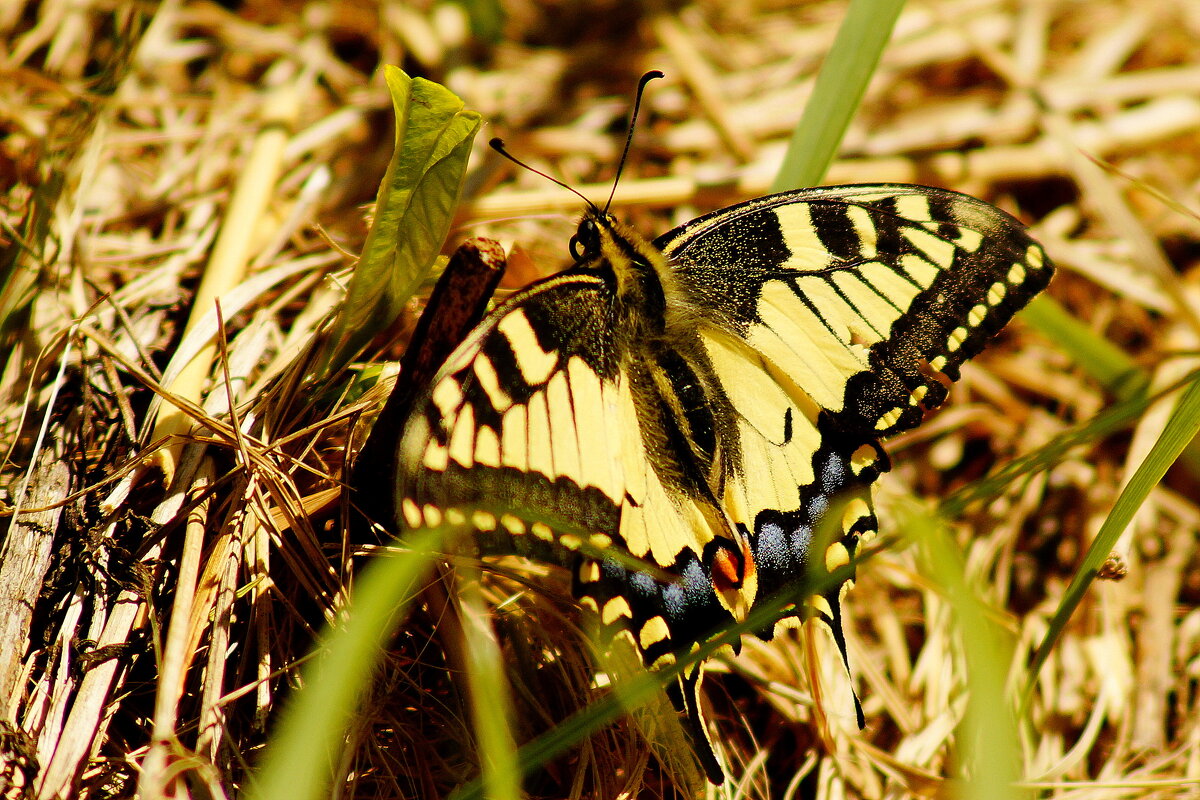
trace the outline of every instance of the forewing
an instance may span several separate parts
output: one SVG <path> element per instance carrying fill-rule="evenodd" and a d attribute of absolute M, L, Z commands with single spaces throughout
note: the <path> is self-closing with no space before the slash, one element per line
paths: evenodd
<path fill-rule="evenodd" d="M 973 356 L 1050 278 L 1053 266 L 1016 220 L 982 201 L 944 190 L 917 186 L 867 185 L 809 189 L 766 197 L 706 215 L 660 237 L 656 243 L 676 265 L 696 300 L 720 329 L 733 331 L 805 392 L 816 408 L 830 412 L 840 428 L 884 437 L 917 425 L 926 409 L 941 403 L 962 362 Z"/>
<path fill-rule="evenodd" d="M 651 423 L 640 388 L 623 366 L 627 358 L 606 282 L 593 276 L 574 274 L 552 279 L 510 299 L 489 316 L 450 357 L 408 423 L 400 444 L 399 505 L 405 527 L 416 528 L 469 512 L 475 529 L 515 542 L 514 551 L 537 550 L 530 537 L 561 552 L 582 549 L 593 554 L 620 552 L 665 569 L 677 564 L 681 552 L 700 552 L 713 535 L 706 509 L 663 484 L 644 445 L 642 426 Z M 609 618 L 624 610 L 613 607 L 601 612 Z"/>

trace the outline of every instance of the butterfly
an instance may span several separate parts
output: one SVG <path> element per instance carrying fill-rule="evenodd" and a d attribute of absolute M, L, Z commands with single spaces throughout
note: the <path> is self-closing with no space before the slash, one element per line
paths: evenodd
<path fill-rule="evenodd" d="M 505 299 L 453 351 L 413 409 L 397 445 L 397 517 L 403 531 L 457 521 L 517 552 L 571 560 L 575 596 L 607 627 L 631 640 L 647 667 L 663 668 L 813 574 L 850 566 L 859 545 L 876 533 L 871 484 L 891 466 L 880 441 L 919 424 L 927 411 L 942 402 L 961 367 L 1050 281 L 1053 265 L 1017 220 L 987 203 L 947 190 L 913 185 L 881 184 L 820 187 L 770 195 L 708 213 L 651 241 L 590 202 L 570 243 L 574 265 Z M 680 709 L 708 779 L 718 785 L 725 778 L 698 703 L 703 664 L 685 668 L 668 694 Z M 845 660 L 840 603 L 848 582 L 784 608 L 782 620 L 757 632 L 764 640 L 812 615 L 827 623 Z"/>

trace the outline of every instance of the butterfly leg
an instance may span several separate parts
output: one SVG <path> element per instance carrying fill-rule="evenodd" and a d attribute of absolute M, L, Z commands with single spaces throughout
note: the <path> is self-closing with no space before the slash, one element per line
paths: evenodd
<path fill-rule="evenodd" d="M 684 712 L 684 724 L 693 744 L 694 751 L 709 781 L 715 785 L 721 785 L 724 781 L 724 772 L 716 755 L 712 740 L 700 702 L 700 687 L 703 676 L 703 664 L 696 664 L 681 674 L 676 683 L 668 686 L 668 695 L 677 710 Z"/>

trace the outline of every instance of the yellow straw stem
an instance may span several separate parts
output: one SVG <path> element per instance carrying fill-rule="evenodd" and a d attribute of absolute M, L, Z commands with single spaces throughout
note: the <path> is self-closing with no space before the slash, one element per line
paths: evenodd
<path fill-rule="evenodd" d="M 244 280 L 253 242 L 266 240 L 259 235 L 259 225 L 280 173 L 285 146 L 298 116 L 299 94 L 294 81 L 288 81 L 270 94 L 263 106 L 263 125 L 254 142 L 250 154 L 232 195 L 225 219 L 195 297 L 184 337 L 188 335 L 219 298 Z M 172 438 L 157 454 L 156 461 L 164 471 L 166 483 L 171 483 L 185 441 L 181 437 L 189 432 L 193 421 L 179 408 L 173 405 L 160 412 L 151 441 L 159 441 L 163 436 Z M 168 387 L 170 394 L 199 405 L 216 356 L 215 342 L 211 339 L 180 372 L 176 380 Z"/>

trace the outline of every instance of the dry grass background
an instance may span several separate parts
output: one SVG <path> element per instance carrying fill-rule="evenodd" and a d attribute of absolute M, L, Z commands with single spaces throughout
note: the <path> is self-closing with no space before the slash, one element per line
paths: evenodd
<path fill-rule="evenodd" d="M 236 796 L 316 630 L 342 602 L 357 546 L 347 537 L 341 482 L 356 420 L 383 396 L 299 393 L 310 341 L 337 298 L 391 147 L 390 106 L 378 69 L 387 62 L 449 85 L 517 154 L 598 198 L 606 196 L 632 85 L 645 68 L 669 73 L 653 90 L 615 208 L 648 233 L 766 190 L 844 10 L 843 1 L 677 4 L 508 2 L 498 37 L 487 36 L 488 3 L 133 3 L 15 0 L 0 7 L 0 173 L 4 283 L 0 287 L 0 500 L 0 732 L 6 797 Z M 1023 217 L 1061 267 L 1051 293 L 1089 327 L 1121 348 L 1162 387 L 1194 368 L 1200 337 L 1200 6 L 1192 0 L 915 0 L 908 5 L 828 182 L 922 181 L 977 194 Z M 824 636 L 752 643 L 708 684 L 732 758 L 744 760 L 746 796 L 872 798 L 949 795 L 965 686 L 955 629 L 944 596 L 917 568 L 910 548 L 873 557 L 847 601 L 851 662 L 869 727 L 855 731 L 841 668 Z M 1200 512 L 1194 461 L 1169 472 L 1118 546 L 1128 577 L 1094 586 L 1042 675 L 1023 747 L 1025 779 L 1046 797 L 1090 798 L 1200 797 Z M 1082 445 L 954 524 L 974 583 L 1017 642 L 1013 664 L 1027 662 L 1083 550 L 1163 422 L 1156 405 L 1131 428 Z M 946 410 L 893 447 L 880 515 L 887 531 L 889 498 L 909 492 L 936 498 L 1100 413 L 1113 399 L 1085 367 L 1019 323 L 965 373 Z M 398 635 L 341 771 L 344 797 L 438 797 L 474 773 L 470 735 L 430 599 Z M 545 566 L 503 563 L 487 582 L 519 706 L 518 739 L 543 730 L 595 692 L 566 577 Z M 478 149 L 451 242 L 482 233 L 519 246 L 505 284 L 512 288 L 562 263 L 578 200 Z M 615 726 L 537 774 L 528 787 L 535 796 L 676 796 L 629 726 Z M 226 334 L 206 346 L 214 321 L 194 320 L 220 295 Z M 367 360 L 393 359 L 397 345 L 380 340 Z M 180 368 L 180 353 L 199 353 L 199 375 Z"/>

